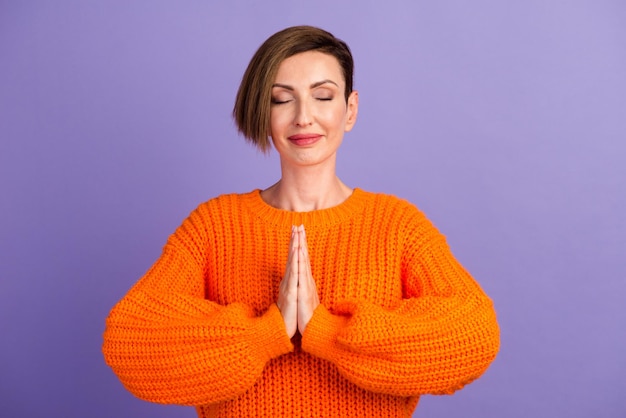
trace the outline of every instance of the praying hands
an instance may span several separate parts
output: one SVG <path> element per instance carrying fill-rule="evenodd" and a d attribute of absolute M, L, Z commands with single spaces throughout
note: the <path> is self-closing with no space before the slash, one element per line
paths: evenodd
<path fill-rule="evenodd" d="M 293 337 L 298 330 L 302 335 L 315 310 L 320 303 L 315 283 L 312 274 L 304 226 L 293 227 L 289 246 L 289 253 L 284 276 L 280 284 L 277 305 L 282 314 L 288 336 Z"/>

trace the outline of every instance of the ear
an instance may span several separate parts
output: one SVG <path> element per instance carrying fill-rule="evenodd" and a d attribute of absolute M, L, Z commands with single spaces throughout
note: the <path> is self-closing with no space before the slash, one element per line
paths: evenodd
<path fill-rule="evenodd" d="M 354 125 L 355 125 L 358 113 L 358 92 L 355 90 L 351 92 L 348 98 L 347 105 L 347 114 L 346 119 L 345 132 L 350 132 Z"/>

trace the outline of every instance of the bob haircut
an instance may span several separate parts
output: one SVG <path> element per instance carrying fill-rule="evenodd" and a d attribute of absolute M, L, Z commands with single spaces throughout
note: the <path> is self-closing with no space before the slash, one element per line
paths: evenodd
<path fill-rule="evenodd" d="M 285 59 L 297 54 L 309 51 L 318 51 L 335 57 L 338 61 L 342 70 L 345 83 L 345 96 L 346 102 L 353 89 L 353 80 L 354 64 L 351 52 L 346 43 L 324 30 L 310 26 L 293 26 L 276 33 L 270 37 L 261 45 L 252 58 L 243 76 L 236 98 L 233 114 L 239 132 L 262 151 L 267 153 L 271 147 L 271 143 L 268 138 L 270 134 L 270 123 L 271 91 L 280 65 Z"/>

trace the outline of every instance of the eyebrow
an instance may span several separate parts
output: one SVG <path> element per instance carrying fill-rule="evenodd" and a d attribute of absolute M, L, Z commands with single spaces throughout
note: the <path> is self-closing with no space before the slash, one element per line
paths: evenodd
<path fill-rule="evenodd" d="M 339 87 L 338 84 L 333 81 L 329 79 L 324 79 L 326 80 L 319 81 L 314 83 L 310 85 L 310 88 L 313 89 L 320 86 L 325 84 L 330 83 L 338 87 Z M 294 89 L 292 86 L 284 84 L 278 83 L 274 83 L 271 88 L 278 87 L 283 88 L 290 91 L 293 91 Z"/>

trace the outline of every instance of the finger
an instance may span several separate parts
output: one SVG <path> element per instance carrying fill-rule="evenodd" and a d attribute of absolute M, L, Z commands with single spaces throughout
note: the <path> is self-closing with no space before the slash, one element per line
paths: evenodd
<path fill-rule="evenodd" d="M 308 247 L 304 226 L 299 226 L 300 238 L 300 242 L 301 246 L 299 250 L 299 276 L 298 299 L 298 327 L 301 333 L 303 333 L 315 310 L 320 303 L 314 279 L 313 278 L 311 265 L 309 256 Z"/>
<path fill-rule="evenodd" d="M 298 227 L 298 243 L 299 241 L 298 256 L 299 261 L 298 265 L 299 285 L 302 286 L 308 286 L 307 280 L 306 276 L 309 270 L 308 265 L 308 259 L 305 252 L 306 245 L 306 241 L 303 224 Z"/>
<path fill-rule="evenodd" d="M 281 288 L 285 288 L 288 286 L 291 269 L 293 263 L 294 253 L 293 248 L 295 237 L 295 227 L 292 227 L 290 241 L 289 240 L 288 256 L 286 264 L 285 272 L 282 280 L 280 284 Z"/>
<path fill-rule="evenodd" d="M 289 287 L 293 288 L 297 287 L 298 281 L 298 273 L 299 257 L 298 253 L 299 243 L 299 234 L 297 229 L 294 225 L 292 235 L 292 239 L 290 243 L 290 257 L 289 264 L 288 268 L 290 273 L 289 280 Z"/>
<path fill-rule="evenodd" d="M 284 320 L 287 334 L 290 338 L 294 335 L 297 329 L 297 287 L 298 275 L 297 264 L 298 262 L 297 247 L 298 240 L 295 228 L 292 228 L 292 234 L 290 240 L 288 252 L 288 257 L 284 276 L 279 287 L 279 292 L 276 303 L 280 310 Z"/>
<path fill-rule="evenodd" d="M 305 267 L 303 273 L 305 279 L 309 281 L 308 285 L 314 289 L 315 289 L 315 284 L 313 278 L 308 247 L 308 243 L 306 237 L 306 233 L 303 225 L 301 231 L 302 255 Z"/>
<path fill-rule="evenodd" d="M 289 245 L 288 253 L 288 257 L 283 278 L 279 286 L 279 291 L 281 299 L 287 298 L 294 301 L 297 297 L 298 267 L 298 256 L 297 251 L 298 239 L 296 227 L 292 227 L 292 232 Z"/>

